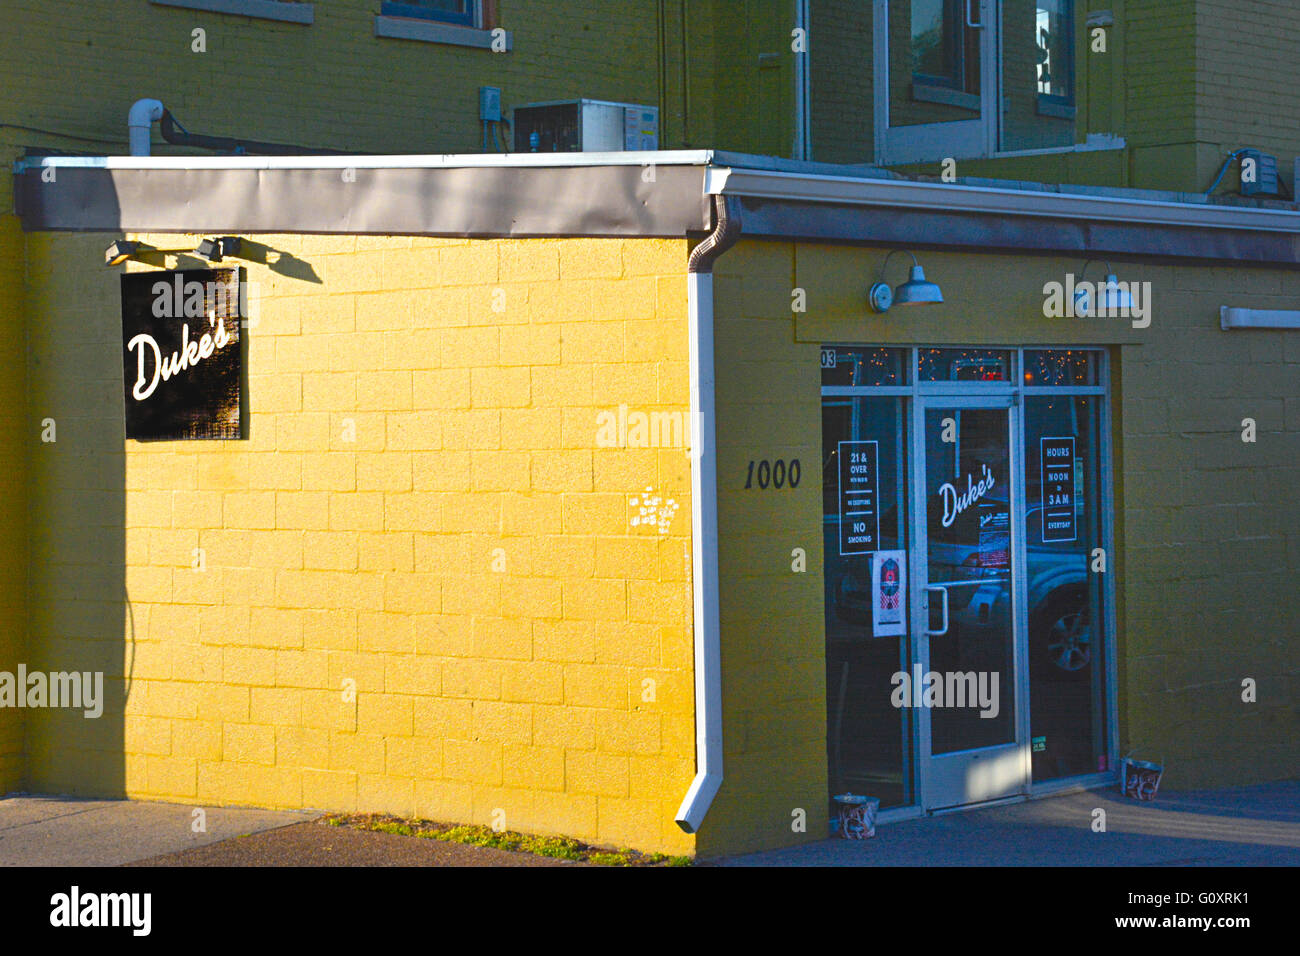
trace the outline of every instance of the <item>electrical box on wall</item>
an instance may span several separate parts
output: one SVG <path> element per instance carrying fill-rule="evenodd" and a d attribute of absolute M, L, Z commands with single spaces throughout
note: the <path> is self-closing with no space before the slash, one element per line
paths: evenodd
<path fill-rule="evenodd" d="M 649 106 L 584 99 L 569 101 L 537 103 L 515 108 L 513 112 L 514 148 L 516 152 L 619 151 L 658 150 L 658 108 Z"/>
<path fill-rule="evenodd" d="M 501 90 L 497 88 L 484 86 L 479 88 L 479 104 L 480 122 L 498 122 L 502 121 L 501 100 Z"/>

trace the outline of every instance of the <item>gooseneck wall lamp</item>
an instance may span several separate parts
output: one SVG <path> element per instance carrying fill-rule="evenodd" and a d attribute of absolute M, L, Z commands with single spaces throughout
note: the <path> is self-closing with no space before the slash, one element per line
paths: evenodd
<path fill-rule="evenodd" d="M 1100 262 L 1106 267 L 1106 281 L 1098 286 L 1097 295 L 1103 316 L 1112 316 L 1126 313 L 1134 304 L 1129 290 L 1120 286 L 1117 277 L 1107 260 L 1088 260 L 1082 269 L 1073 294 L 1075 314 L 1079 316 L 1090 316 L 1094 311 L 1091 289 L 1085 282 L 1088 266 L 1095 262 Z"/>
<path fill-rule="evenodd" d="M 904 250 L 892 250 L 886 257 L 882 264 L 879 277 L 876 283 L 871 286 L 868 296 L 871 309 L 878 313 L 885 313 L 894 305 L 925 305 L 938 304 L 944 301 L 939 286 L 927 280 L 914 254 Z M 904 252 L 911 257 L 913 263 L 908 280 L 893 289 L 884 281 L 885 271 L 890 259 L 899 252 Z"/>

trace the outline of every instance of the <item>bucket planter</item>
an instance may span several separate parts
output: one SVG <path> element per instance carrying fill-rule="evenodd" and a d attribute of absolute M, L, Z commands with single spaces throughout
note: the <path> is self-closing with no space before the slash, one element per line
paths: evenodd
<path fill-rule="evenodd" d="M 1154 800 L 1163 772 L 1163 764 L 1133 759 L 1125 755 L 1120 762 L 1121 775 L 1120 780 L 1121 792 L 1127 797 L 1144 801 Z"/>
<path fill-rule="evenodd" d="M 880 803 L 879 799 L 847 793 L 833 797 L 838 806 L 837 830 L 840 837 L 846 839 L 863 839 L 875 836 L 875 822 Z"/>

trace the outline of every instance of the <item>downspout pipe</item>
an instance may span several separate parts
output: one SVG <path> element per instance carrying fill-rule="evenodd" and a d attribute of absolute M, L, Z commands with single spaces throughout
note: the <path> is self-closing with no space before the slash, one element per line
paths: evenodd
<path fill-rule="evenodd" d="M 734 201 L 720 194 L 714 196 L 715 228 L 691 253 L 688 260 L 688 306 L 691 425 L 692 557 L 696 751 L 696 773 L 677 813 L 676 822 L 686 833 L 697 833 L 723 780 L 722 696 L 720 634 L 714 339 L 713 263 L 739 239 L 742 224 Z"/>
<path fill-rule="evenodd" d="M 128 114 L 129 152 L 131 156 L 149 156 L 151 151 L 151 140 L 152 124 L 161 120 L 164 112 L 164 105 L 160 100 L 144 98 L 136 101 L 130 108 Z"/>

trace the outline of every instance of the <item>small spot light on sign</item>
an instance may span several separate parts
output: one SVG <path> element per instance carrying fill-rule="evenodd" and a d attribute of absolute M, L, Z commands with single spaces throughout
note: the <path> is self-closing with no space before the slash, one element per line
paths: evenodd
<path fill-rule="evenodd" d="M 105 267 L 117 266 L 136 255 L 141 245 L 138 241 L 119 240 L 112 243 L 105 251 Z"/>
<path fill-rule="evenodd" d="M 195 251 L 196 255 L 214 263 L 220 262 L 227 257 L 238 257 L 241 249 L 241 238 L 232 236 L 224 236 L 211 239 L 204 239 L 200 242 Z"/>

